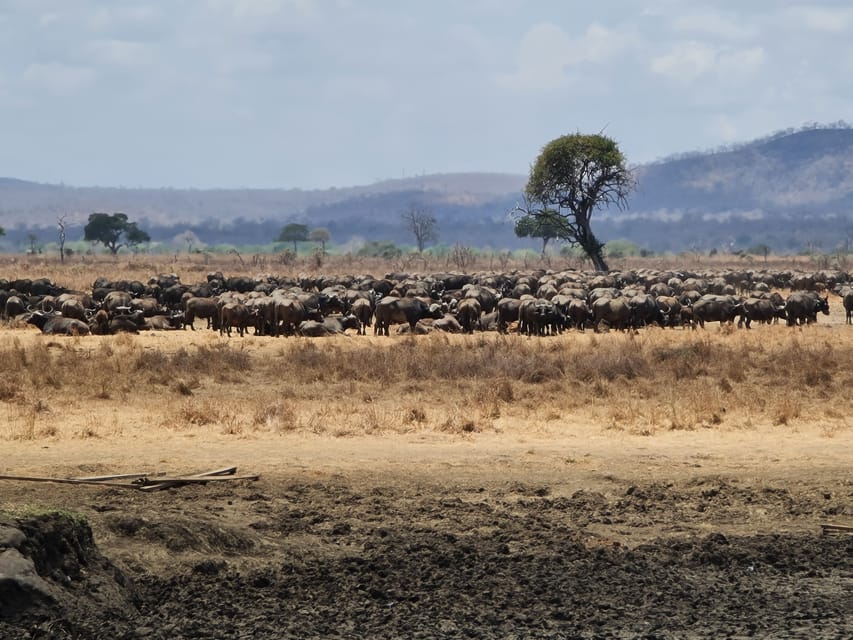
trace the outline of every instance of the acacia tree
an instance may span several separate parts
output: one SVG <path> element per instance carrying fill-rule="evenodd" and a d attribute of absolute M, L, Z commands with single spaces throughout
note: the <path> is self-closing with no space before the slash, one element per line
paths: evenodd
<path fill-rule="evenodd" d="M 517 237 L 522 238 L 526 237 L 542 239 L 542 253 L 545 254 L 549 240 L 560 238 L 566 235 L 567 231 L 565 225 L 564 219 L 555 212 L 551 211 L 546 211 L 537 216 L 527 215 L 521 217 L 516 220 L 514 230 Z"/>
<path fill-rule="evenodd" d="M 438 225 L 437 221 L 428 208 L 412 206 L 406 211 L 401 216 L 408 230 L 414 235 L 419 254 L 422 253 L 427 243 L 437 240 L 438 234 Z"/>
<path fill-rule="evenodd" d="M 126 214 L 122 213 L 109 214 L 105 213 L 91 213 L 84 228 L 84 240 L 101 243 L 110 250 L 111 254 L 116 255 L 121 247 L 125 246 L 132 248 L 151 240 L 149 234 L 139 228 L 136 222 L 130 222 Z"/>
<path fill-rule="evenodd" d="M 522 219 L 527 218 L 550 220 L 555 215 L 563 220 L 559 238 L 580 247 L 589 257 L 596 271 L 607 271 L 608 267 L 603 256 L 604 244 L 597 239 L 591 228 L 591 218 L 595 210 L 612 205 L 622 209 L 627 207 L 627 197 L 635 185 L 635 179 L 615 141 L 603 135 L 585 135 L 578 133 L 559 137 L 545 145 L 533 166 L 525 190 L 525 204 L 515 207 Z"/>
<path fill-rule="evenodd" d="M 331 236 L 329 230 L 321 227 L 310 230 L 309 239 L 313 242 L 320 243 L 322 255 L 325 255 L 326 251 L 326 243 L 330 242 Z"/>
<path fill-rule="evenodd" d="M 60 256 L 60 262 L 64 264 L 64 260 L 66 253 L 65 249 L 66 235 L 66 220 L 67 214 L 63 214 L 57 218 L 57 222 L 59 231 L 58 241 Z"/>
<path fill-rule="evenodd" d="M 283 227 L 279 235 L 278 240 L 280 242 L 293 242 L 293 247 L 294 253 L 297 253 L 297 243 L 307 241 L 309 232 L 307 225 L 296 223 L 289 223 Z"/>

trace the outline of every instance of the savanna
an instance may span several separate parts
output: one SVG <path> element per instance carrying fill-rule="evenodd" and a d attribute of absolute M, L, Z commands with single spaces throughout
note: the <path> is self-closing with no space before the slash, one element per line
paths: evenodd
<path fill-rule="evenodd" d="M 853 334 L 838 296 L 829 295 L 830 314 L 806 326 L 709 324 L 703 329 L 649 327 L 633 331 L 568 331 L 546 338 L 494 333 L 330 337 L 223 336 L 205 329 L 78 337 L 44 336 L 34 327 L 8 322 L 0 330 L 0 438 L 3 476 L 65 478 L 114 474 L 184 475 L 232 465 L 260 479 L 187 485 L 153 493 L 117 487 L 0 480 L 0 637 L 17 638 L 496 638 L 680 638 L 725 637 L 846 638 L 852 633 L 850 535 L 824 535 L 821 524 L 851 525 Z M 26 269 L 72 288 L 88 288 L 98 275 L 145 279 L 162 270 L 200 278 L 211 265 L 132 263 L 4 265 L 7 271 Z M 29 583 L 7 577 L 28 558 L 35 574 Z"/>

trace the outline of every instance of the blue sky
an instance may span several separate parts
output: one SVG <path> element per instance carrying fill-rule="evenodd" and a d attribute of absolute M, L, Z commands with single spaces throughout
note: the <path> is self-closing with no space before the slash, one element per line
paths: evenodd
<path fill-rule="evenodd" d="M 618 141 L 632 165 L 679 152 L 711 148 L 810 122 L 853 121 L 853 7 L 844 1 L 796 2 L 757 0 L 746 2 L 627 1 L 441 0 L 426 2 L 363 0 L 0 0 L 0 176 L 80 186 L 327 188 L 361 184 L 422 173 L 481 171 L 525 173 L 543 144 L 563 133 L 604 131 Z"/>

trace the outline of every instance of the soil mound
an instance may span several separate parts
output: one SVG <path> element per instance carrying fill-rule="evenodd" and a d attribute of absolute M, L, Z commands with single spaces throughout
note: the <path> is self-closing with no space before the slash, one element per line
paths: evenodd
<path fill-rule="evenodd" d="M 89 524 L 83 519 L 60 511 L 24 517 L 0 519 L 0 638 L 82 638 L 121 637 L 136 614 L 133 587 L 120 571 L 97 550 Z"/>

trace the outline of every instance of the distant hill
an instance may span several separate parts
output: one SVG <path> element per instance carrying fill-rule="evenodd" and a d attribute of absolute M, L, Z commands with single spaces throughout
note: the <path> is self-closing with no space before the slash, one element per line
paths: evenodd
<path fill-rule="evenodd" d="M 518 200 L 527 176 L 510 174 L 464 173 L 428 175 L 380 182 L 370 185 L 320 190 L 243 189 L 239 190 L 129 189 L 40 184 L 0 177 L 0 223 L 8 232 L 0 246 L 17 249 L 30 232 L 47 241 L 54 239 L 57 217 L 64 214 L 73 225 L 68 238 L 82 237 L 82 226 L 91 211 L 124 211 L 158 241 L 167 241 L 183 231 L 192 230 L 204 243 L 265 244 L 288 221 L 328 227 L 336 244 L 355 238 L 412 242 L 399 217 L 409 206 L 429 207 L 439 222 L 439 240 L 447 245 L 459 242 L 482 247 L 509 248 L 535 245 L 515 237 L 509 212 Z M 654 251 L 736 249 L 764 243 L 780 252 L 794 252 L 810 247 L 828 252 L 853 241 L 853 130 L 845 125 L 783 132 L 730 148 L 701 153 L 687 153 L 636 167 L 639 188 L 631 197 L 629 210 L 600 212 L 594 220 L 594 229 L 603 240 L 626 239 Z"/>

